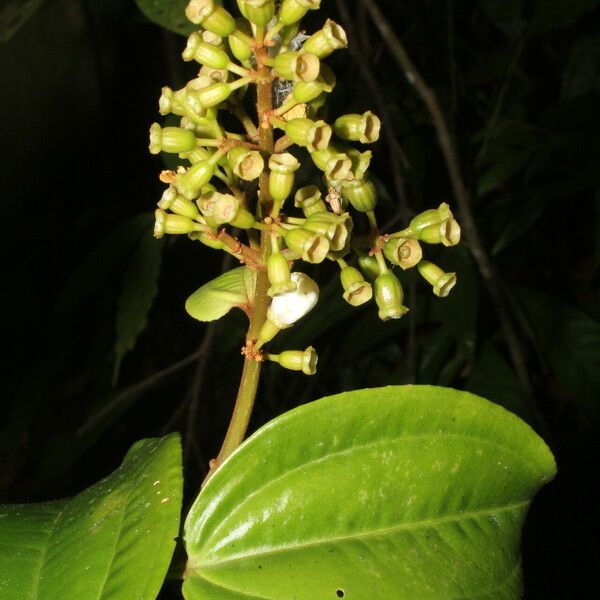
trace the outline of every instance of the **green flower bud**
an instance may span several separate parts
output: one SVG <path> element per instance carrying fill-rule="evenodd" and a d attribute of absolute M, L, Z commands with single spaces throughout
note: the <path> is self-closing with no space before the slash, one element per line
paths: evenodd
<path fill-rule="evenodd" d="M 443 203 L 436 209 L 431 209 L 427 210 L 413 218 L 410 223 L 409 228 L 414 234 L 419 235 L 422 230 L 432 225 L 438 225 L 444 221 L 453 217 L 452 213 L 447 203 Z"/>
<path fill-rule="evenodd" d="M 383 244 L 383 252 L 387 259 L 393 264 L 399 265 L 403 269 L 408 269 L 416 265 L 422 259 L 422 250 L 419 242 L 413 239 L 401 238 L 393 238 Z"/>
<path fill-rule="evenodd" d="M 233 91 L 238 88 L 234 87 L 235 82 L 230 83 L 215 83 L 195 92 L 195 97 L 202 108 L 209 108 L 215 106 L 226 100 L 233 92 Z"/>
<path fill-rule="evenodd" d="M 323 201 L 321 193 L 316 186 L 312 185 L 298 189 L 295 195 L 295 206 L 301 209 L 307 217 L 314 212 L 326 211 L 327 209 L 325 202 Z"/>
<path fill-rule="evenodd" d="M 308 347 L 305 351 L 293 350 L 284 351 L 278 355 L 269 355 L 268 359 L 278 363 L 283 367 L 290 370 L 301 371 L 307 375 L 314 375 L 316 372 L 316 367 L 318 360 L 317 353 L 313 347 Z"/>
<path fill-rule="evenodd" d="M 358 262 L 359 266 L 362 271 L 371 281 L 375 281 L 378 276 L 379 276 L 380 272 L 379 266 L 376 258 L 370 254 L 364 253 L 358 253 Z"/>
<path fill-rule="evenodd" d="M 313 231 L 324 234 L 329 240 L 332 251 L 339 251 L 343 249 L 349 240 L 351 232 L 353 228 L 353 222 L 348 213 L 341 215 L 337 215 L 326 210 L 321 212 L 315 212 L 311 214 L 304 224 L 304 228 Z"/>
<path fill-rule="evenodd" d="M 226 37 L 234 32 L 236 27 L 234 18 L 221 6 L 214 0 L 191 0 L 186 8 L 185 12 L 188 19 L 194 24 L 201 25 L 207 30 L 222 37 Z"/>
<path fill-rule="evenodd" d="M 344 181 L 341 190 L 344 198 L 359 212 L 369 212 L 375 208 L 377 201 L 376 189 L 373 183 L 368 179 Z"/>
<path fill-rule="evenodd" d="M 264 161 L 260 153 L 242 146 L 232 148 L 226 157 L 236 176 L 247 181 L 251 181 L 257 178 L 264 171 Z"/>
<path fill-rule="evenodd" d="M 294 173 L 301 165 L 294 156 L 288 153 L 273 154 L 269 161 L 269 167 L 270 171 L 269 178 L 269 191 L 272 197 L 275 202 L 281 203 L 290 195 L 294 181 Z"/>
<path fill-rule="evenodd" d="M 161 152 L 176 153 L 186 152 L 192 150 L 196 145 L 196 138 L 193 132 L 179 127 L 166 127 L 162 128 L 158 123 L 153 123 L 150 129 L 150 140 L 149 149 L 152 154 L 157 154 Z"/>
<path fill-rule="evenodd" d="M 300 21 L 309 10 L 317 10 L 320 6 L 321 0 L 283 0 L 280 7 L 278 15 L 278 20 L 284 24 L 289 25 Z"/>
<path fill-rule="evenodd" d="M 446 297 L 450 292 L 456 283 L 456 273 L 446 273 L 436 265 L 429 261 L 423 260 L 419 262 L 418 267 L 419 272 L 428 283 L 432 285 L 434 294 L 439 297 Z"/>
<path fill-rule="evenodd" d="M 202 161 L 209 159 L 211 155 L 206 149 L 201 146 L 196 146 L 193 150 L 187 153 L 183 153 L 179 156 L 188 160 L 191 164 L 195 164 Z"/>
<path fill-rule="evenodd" d="M 226 69 L 230 62 L 229 57 L 225 51 L 217 46 L 202 40 L 202 36 L 197 32 L 193 32 L 188 38 L 186 47 L 182 54 L 184 61 L 189 61 L 194 60 L 199 63 L 215 69 Z"/>
<path fill-rule="evenodd" d="M 340 277 L 344 292 L 343 297 L 346 302 L 353 306 L 359 306 L 369 301 L 373 297 L 373 292 L 371 284 L 364 280 L 362 273 L 354 267 L 348 266 L 341 270 Z"/>
<path fill-rule="evenodd" d="M 380 274 L 375 281 L 375 299 L 379 308 L 378 315 L 381 320 L 396 319 L 401 318 L 409 309 L 402 305 L 404 293 L 400 282 L 392 272 L 388 270 Z"/>
<path fill-rule="evenodd" d="M 158 207 L 163 210 L 171 210 L 173 213 L 193 219 L 198 218 L 198 208 L 194 203 L 180 195 L 174 186 L 169 186 L 163 193 L 159 202 L 158 203 Z"/>
<path fill-rule="evenodd" d="M 245 19 L 247 19 L 246 4 L 246 0 L 237 0 L 238 10 L 239 8 L 240 12 Z"/>
<path fill-rule="evenodd" d="M 291 273 L 288 261 L 279 251 L 270 255 L 267 261 L 267 269 L 269 281 L 271 285 L 267 293 L 272 297 L 296 290 L 297 284 L 291 280 Z"/>
<path fill-rule="evenodd" d="M 230 194 L 224 194 L 213 190 L 209 190 L 201 195 L 197 201 L 198 206 L 203 215 L 210 219 L 218 225 L 227 224 L 240 228 L 247 229 L 254 224 L 254 218 L 250 212 L 242 206 L 241 201 L 236 197 Z"/>
<path fill-rule="evenodd" d="M 380 131 L 381 123 L 379 118 L 370 111 L 367 111 L 361 115 L 357 114 L 349 114 L 339 117 L 334 123 L 333 128 L 336 134 L 343 139 L 365 143 L 372 143 L 378 140 Z"/>
<path fill-rule="evenodd" d="M 335 76 L 332 70 L 324 64 L 320 64 L 320 68 L 319 75 L 315 81 L 296 81 L 292 93 L 295 101 L 301 103 L 307 103 L 312 101 L 324 93 L 330 93 L 335 86 L 336 81 Z"/>
<path fill-rule="evenodd" d="M 199 73 L 199 77 L 208 77 L 212 83 L 228 82 L 230 77 L 230 72 L 226 69 L 216 69 L 205 65 L 200 68 Z"/>
<path fill-rule="evenodd" d="M 313 54 L 302 52 L 287 51 L 279 54 L 275 57 L 273 67 L 277 75 L 285 80 L 295 81 L 312 82 L 316 80 L 320 72 L 320 61 L 318 57 Z"/>
<path fill-rule="evenodd" d="M 315 33 L 306 40 L 302 47 L 303 51 L 312 53 L 322 59 L 328 56 L 334 51 L 338 49 L 347 47 L 348 43 L 347 37 L 343 28 L 332 20 L 328 19 L 325 23 L 322 29 Z"/>
<path fill-rule="evenodd" d="M 457 221 L 453 218 L 449 218 L 438 224 L 432 224 L 420 230 L 419 239 L 426 243 L 435 244 L 442 243 L 445 247 L 453 246 L 459 243 L 461 235 L 461 228 Z"/>
<path fill-rule="evenodd" d="M 177 174 L 175 180 L 175 186 L 180 194 L 190 200 L 197 198 L 203 186 L 209 182 L 214 173 L 215 167 L 212 160 L 204 160 L 192 165 L 187 171 Z"/>
<path fill-rule="evenodd" d="M 166 115 L 170 113 L 181 116 L 185 115 L 186 111 L 184 105 L 185 89 L 176 91 L 174 91 L 169 87 L 166 86 L 162 88 L 162 92 L 159 101 L 159 113 L 162 115 Z"/>
<path fill-rule="evenodd" d="M 368 150 L 364 152 L 360 152 L 353 148 L 348 148 L 347 153 L 352 162 L 352 173 L 355 179 L 364 179 L 367 169 L 369 168 L 372 156 L 372 152 Z"/>
<path fill-rule="evenodd" d="M 274 15 L 275 11 L 275 5 L 274 0 L 242 0 L 244 7 L 244 13 L 247 19 L 255 25 L 264 27 L 270 22 Z"/>
<path fill-rule="evenodd" d="M 330 244 L 328 238 L 316 232 L 303 228 L 295 228 L 287 232 L 285 236 L 285 242 L 288 248 L 300 255 L 304 261 L 312 263 L 321 263 L 326 257 L 330 248 Z"/>
<path fill-rule="evenodd" d="M 350 158 L 347 154 L 336 152 L 334 148 L 331 146 L 324 150 L 316 151 L 310 153 L 312 160 L 317 167 L 325 173 L 327 180 L 345 180 L 351 176 L 352 162 Z"/>
<path fill-rule="evenodd" d="M 195 231 L 188 234 L 188 238 L 195 241 L 199 241 L 205 245 L 211 248 L 218 250 L 222 250 L 226 247 L 223 243 L 214 236 L 202 231 Z"/>
<path fill-rule="evenodd" d="M 252 36 L 252 31 L 247 19 L 238 19 L 236 22 L 237 27 L 236 31 L 228 37 L 229 48 L 232 54 L 239 62 L 244 63 L 250 59 L 253 53 L 252 47 L 248 44 L 246 39 L 240 35 L 236 35 L 237 31 L 241 32 L 247 36 Z"/>
<path fill-rule="evenodd" d="M 163 237 L 164 234 L 187 234 L 197 229 L 201 226 L 193 221 L 189 218 L 184 216 L 173 214 L 168 214 L 161 209 L 156 209 L 155 214 L 154 237 L 159 238 Z"/>
<path fill-rule="evenodd" d="M 289 120 L 285 125 L 285 133 L 295 144 L 306 147 L 311 152 L 319 150 L 324 150 L 328 147 L 332 132 L 331 127 L 321 120 L 317 121 L 313 121 L 305 118 L 297 118 Z"/>

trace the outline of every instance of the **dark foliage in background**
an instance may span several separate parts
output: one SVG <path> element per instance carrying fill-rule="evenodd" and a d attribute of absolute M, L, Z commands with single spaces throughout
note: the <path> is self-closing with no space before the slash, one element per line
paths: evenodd
<path fill-rule="evenodd" d="M 43 500 L 73 494 L 111 471 L 134 440 L 175 430 L 183 432 L 188 501 L 194 497 L 209 459 L 217 453 L 230 414 L 242 363 L 239 350 L 245 329 L 241 312 L 207 328 L 188 317 L 182 307 L 188 295 L 223 269 L 221 255 L 185 239 L 151 240 L 151 212 L 163 188 L 156 176 L 164 164 L 147 153 L 147 127 L 158 118 L 157 101 L 162 85 L 181 86 L 193 72 L 178 59 L 184 39 L 149 22 L 132 2 L 121 0 L 55 0 L 20 2 L 0 1 L 1 136 L 3 315 L 0 500 L 14 502 Z M 597 471 L 600 386 L 600 11 L 596 0 L 408 0 L 378 3 L 388 22 L 435 93 L 451 130 L 482 244 L 495 269 L 492 278 L 501 295 L 494 300 L 467 243 L 440 256 L 442 267 L 459 273 L 459 283 L 447 300 L 434 299 L 417 280 L 408 284 L 410 316 L 398 322 L 379 323 L 372 305 L 356 311 L 343 304 L 333 265 L 320 265 L 316 278 L 323 283 L 320 304 L 302 325 L 281 336 L 280 347 L 316 346 L 320 354 L 319 373 L 311 378 L 267 367 L 254 418 L 254 427 L 293 407 L 326 394 L 360 387 L 410 382 L 446 385 L 479 393 L 519 414 L 543 434 L 557 456 L 559 476 L 537 499 L 524 536 L 527 598 L 596 597 L 598 552 L 589 542 L 596 501 L 589 484 Z M 324 13 L 345 25 L 351 15 L 354 50 L 331 57 L 338 79 L 330 114 L 371 109 L 382 115 L 387 133 L 376 147 L 372 170 L 377 177 L 383 221 L 400 225 L 405 217 L 445 201 L 457 206 L 429 112 L 402 73 L 361 0 L 328 1 Z M 516 334 L 509 344 L 498 310 L 504 311 Z M 366 65 L 374 81 L 362 78 Z"/>

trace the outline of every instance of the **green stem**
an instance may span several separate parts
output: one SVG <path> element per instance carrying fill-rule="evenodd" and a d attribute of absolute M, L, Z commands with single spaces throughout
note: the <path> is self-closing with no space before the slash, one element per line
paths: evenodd
<path fill-rule="evenodd" d="M 203 486 L 219 467 L 244 440 L 256 397 L 262 363 L 246 355 L 235 405 L 229 426 L 219 454 L 211 463 L 210 470 L 205 479 Z M 255 341 L 265 321 L 270 299 L 267 293 L 269 283 L 266 269 L 258 269 L 257 274 L 252 313 L 246 340 L 248 344 Z M 267 55 L 265 47 L 257 47 L 256 54 L 258 67 L 257 88 L 257 101 L 258 123 L 266 122 L 261 118 L 272 110 L 272 81 L 268 67 L 264 66 L 263 57 Z M 268 186 L 269 176 L 267 168 L 259 177 L 259 204 L 256 211 L 264 217 L 272 212 L 273 205 Z M 265 155 L 273 154 L 273 130 L 271 126 L 259 128 L 259 149 Z M 263 264 L 266 264 L 271 248 L 269 231 L 261 231 L 260 252 Z M 257 41 L 262 41 L 262 31 L 257 31 Z"/>

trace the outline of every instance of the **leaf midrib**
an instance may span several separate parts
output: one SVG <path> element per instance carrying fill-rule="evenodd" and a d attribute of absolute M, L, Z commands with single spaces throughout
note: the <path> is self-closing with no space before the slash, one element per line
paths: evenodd
<path fill-rule="evenodd" d="M 189 571 L 198 571 L 203 568 L 218 566 L 247 559 L 275 554 L 292 550 L 302 549 L 323 544 L 342 542 L 378 536 L 399 531 L 406 531 L 464 520 L 475 519 L 480 516 L 487 516 L 494 513 L 515 510 L 528 506 L 531 500 L 524 500 L 512 504 L 459 513 L 437 518 L 411 522 L 363 532 L 351 535 L 337 536 L 313 540 L 299 544 L 291 545 L 281 545 L 274 549 L 267 551 L 250 552 L 234 555 L 218 561 L 205 561 L 199 566 L 190 566 Z"/>

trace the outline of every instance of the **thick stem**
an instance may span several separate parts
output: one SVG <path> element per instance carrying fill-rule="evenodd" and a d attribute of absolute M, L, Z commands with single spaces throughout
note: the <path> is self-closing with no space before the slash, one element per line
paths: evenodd
<path fill-rule="evenodd" d="M 217 469 L 242 442 L 246 435 L 257 392 L 261 369 L 261 362 L 246 356 L 233 413 L 225 438 L 218 456 L 211 462 L 209 472 L 204 481 L 203 486 Z M 269 68 L 264 65 L 263 58 L 267 56 L 265 47 L 257 47 L 256 56 L 258 69 L 257 86 L 257 109 L 259 126 L 259 148 L 267 159 L 273 153 L 273 131 L 268 118 L 272 108 L 272 80 Z M 257 274 L 252 313 L 246 340 L 248 344 L 255 341 L 266 319 L 266 315 L 270 302 L 267 292 L 269 285 L 266 269 L 259 269 Z M 268 216 L 272 210 L 273 202 L 268 190 L 269 173 L 266 167 L 259 179 L 257 215 L 261 217 Z M 260 250 L 263 263 L 265 265 L 271 250 L 268 231 L 261 231 Z"/>

